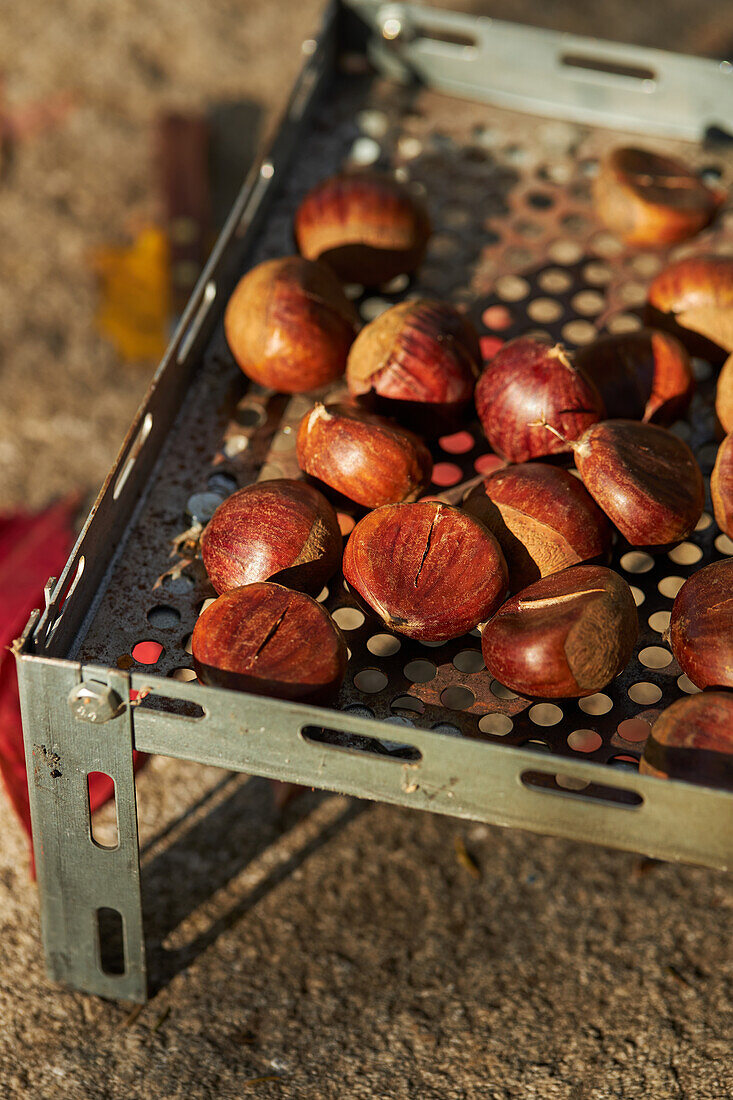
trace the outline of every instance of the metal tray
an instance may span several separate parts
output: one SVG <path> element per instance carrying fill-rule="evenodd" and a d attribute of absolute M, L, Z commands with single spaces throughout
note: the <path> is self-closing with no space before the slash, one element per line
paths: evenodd
<path fill-rule="evenodd" d="M 626 249 L 595 220 L 588 189 L 600 155 L 638 129 L 649 146 L 675 152 L 730 187 L 733 171 L 731 148 L 703 140 L 733 114 L 733 77 L 724 65 L 402 5 L 350 0 L 329 9 L 320 39 L 304 42 L 305 65 L 272 148 L 247 181 L 62 576 L 47 585 L 47 607 L 33 616 L 17 648 L 46 955 L 52 977 L 113 998 L 144 999 L 146 986 L 132 749 L 163 754 L 463 817 L 612 845 L 658 857 L 726 868 L 733 860 L 733 794 L 696 784 L 639 777 L 637 763 L 651 723 L 660 710 L 691 689 L 662 639 L 676 590 L 695 567 L 733 553 L 707 509 L 694 536 L 656 558 L 617 543 L 612 564 L 633 584 L 642 628 L 637 652 L 626 669 L 602 694 L 549 704 L 516 697 L 491 680 L 482 664 L 477 632 L 436 647 L 394 637 L 363 617 L 336 576 L 320 596 L 346 633 L 351 653 L 346 682 L 334 709 L 301 706 L 202 686 L 193 679 L 188 641 L 203 602 L 213 594 L 199 564 L 153 587 L 170 563 L 171 542 L 234 488 L 266 477 L 297 476 L 293 431 L 314 395 L 287 398 L 248 384 L 233 362 L 220 330 L 224 304 L 242 270 L 264 258 L 293 252 L 292 215 L 302 196 L 316 181 L 350 163 L 389 167 L 426 194 L 436 228 L 417 278 L 397 280 L 378 294 L 349 287 L 365 321 L 405 295 L 440 296 L 467 307 L 487 344 L 541 330 L 575 348 L 602 332 L 638 328 L 648 282 L 670 254 Z M 436 445 L 434 495 L 457 501 L 465 482 L 497 464 L 476 424 Z M 699 388 L 689 421 L 676 424 L 708 475 L 715 455 L 712 369 L 696 361 Z M 115 779 L 119 844 L 101 849 L 91 837 L 86 775 L 103 770 Z M 727 211 L 712 228 L 680 250 L 733 254 L 733 212 Z M 125 965 L 115 974 L 105 962 L 99 914 L 121 918 Z M 358 514 L 343 502 L 344 531 Z"/>

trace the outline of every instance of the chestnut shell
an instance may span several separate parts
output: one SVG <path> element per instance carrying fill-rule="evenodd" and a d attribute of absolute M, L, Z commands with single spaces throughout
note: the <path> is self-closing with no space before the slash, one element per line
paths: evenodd
<path fill-rule="evenodd" d="M 724 363 L 717 380 L 715 404 L 716 413 L 724 432 L 728 433 L 733 432 L 733 354 Z"/>
<path fill-rule="evenodd" d="M 281 392 L 299 393 L 328 384 L 342 375 L 358 323 L 355 310 L 332 271 L 323 265 L 294 256 L 265 261 L 252 269 L 240 280 L 230 298 L 225 311 L 224 328 L 228 345 L 239 367 L 252 381 Z"/>
<path fill-rule="evenodd" d="M 625 667 L 631 657 L 638 632 L 638 617 L 632 593 L 626 581 L 610 569 L 597 565 L 577 565 L 543 578 L 508 600 L 482 629 L 482 651 L 487 670 L 503 685 L 518 694 L 542 698 L 583 697 L 601 690 Z"/>
<path fill-rule="evenodd" d="M 666 330 L 677 336 L 691 353 L 719 366 L 733 349 L 733 259 L 727 257 L 701 256 L 681 259 L 671 264 L 656 276 L 649 287 L 646 320 L 649 325 Z"/>
<path fill-rule="evenodd" d="M 710 481 L 710 487 L 715 519 L 722 532 L 733 539 L 733 432 L 730 433 L 720 445 Z"/>
<path fill-rule="evenodd" d="M 687 579 L 675 599 L 670 619 L 669 636 L 672 651 L 682 670 L 698 688 L 733 688 L 733 558 L 712 563 L 697 571 Z"/>
<path fill-rule="evenodd" d="M 343 573 L 349 585 L 367 605 L 393 630 L 419 640 L 442 641 L 462 635 L 493 613 L 502 601 L 507 589 L 507 569 L 499 544 L 482 524 L 454 508 L 435 501 L 383 506 L 368 514 L 353 529 L 344 552 Z"/>
<path fill-rule="evenodd" d="M 323 495 L 307 483 L 288 479 L 273 479 L 254 484 L 235 492 L 220 505 L 207 525 L 201 539 L 202 558 L 212 585 L 220 593 L 256 582 L 276 579 L 288 587 L 316 594 L 339 567 L 343 541 L 335 511 Z"/>
<path fill-rule="evenodd" d="M 355 407 L 339 404 L 327 405 L 317 404 L 312 411 L 304 416 L 299 427 L 296 445 L 298 462 L 302 470 L 357 503 L 369 508 L 374 508 L 384 504 L 416 500 L 429 483 L 433 463 L 429 450 L 416 435 L 384 418 L 369 414 Z"/>
<path fill-rule="evenodd" d="M 203 683 L 286 699 L 325 703 L 334 697 L 344 678 L 348 657 L 346 644 L 338 627 L 326 610 L 309 596 L 269 582 L 261 582 L 234 589 L 219 596 L 199 617 L 192 635 L 192 650 L 196 672 Z"/>
<path fill-rule="evenodd" d="M 725 692 L 705 692 L 678 700 L 663 711 L 654 723 L 639 766 L 639 773 L 664 778 L 672 777 L 733 789 L 733 694 Z"/>
<path fill-rule="evenodd" d="M 507 562 L 512 591 L 518 591 L 542 577 L 607 553 L 611 538 L 611 527 L 606 517 L 576 476 L 561 468 L 540 463 L 527 463 L 507 467 L 490 475 L 472 489 L 463 502 L 463 509 L 485 524 L 499 542 Z"/>

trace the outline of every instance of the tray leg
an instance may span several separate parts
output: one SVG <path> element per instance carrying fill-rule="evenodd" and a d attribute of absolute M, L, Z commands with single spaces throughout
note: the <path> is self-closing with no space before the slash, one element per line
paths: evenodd
<path fill-rule="evenodd" d="M 144 938 L 142 920 L 136 799 L 132 759 L 133 740 L 130 704 L 96 712 L 94 720 L 79 716 L 86 708 L 70 703 L 81 682 L 81 667 L 49 660 L 31 693 L 28 678 L 42 670 L 21 666 L 19 675 L 34 844 L 40 899 L 42 931 L 49 977 L 78 989 L 114 999 L 144 1002 L 147 997 Z M 102 772 L 114 779 L 118 841 L 114 848 L 103 848 L 92 839 L 87 777 L 93 772 Z M 116 693 L 112 701 L 129 700 L 127 676 L 121 672 L 107 675 L 107 687 Z"/>

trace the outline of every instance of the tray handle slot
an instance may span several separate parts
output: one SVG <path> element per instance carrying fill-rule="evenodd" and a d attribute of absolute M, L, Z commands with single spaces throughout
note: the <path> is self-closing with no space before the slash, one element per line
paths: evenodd
<path fill-rule="evenodd" d="M 152 413 L 148 412 L 144 417 L 127 457 L 116 479 L 113 491 L 113 499 L 118 500 L 128 480 L 137 459 L 152 429 L 153 423 Z"/>
<path fill-rule="evenodd" d="M 575 777 L 571 773 L 539 770 L 526 770 L 521 772 L 520 779 L 524 787 L 539 793 L 586 801 L 602 802 L 606 806 L 629 810 L 639 809 L 644 803 L 644 797 L 636 791 L 625 787 L 617 787 L 612 784 L 598 783 Z"/>
<path fill-rule="evenodd" d="M 380 759 L 391 759 L 398 763 L 415 763 L 422 760 L 423 754 L 418 748 L 400 740 L 390 741 L 380 737 L 371 737 L 334 728 L 307 725 L 300 728 L 300 735 L 305 742 L 321 748 L 325 747 L 338 751 L 376 756 Z"/>
<path fill-rule="evenodd" d="M 570 69 L 580 71 L 572 75 L 592 77 L 588 74 L 598 74 L 641 82 L 645 83 L 645 88 L 649 88 L 649 84 L 656 84 L 659 75 L 653 69 L 643 66 L 602 57 L 577 53 L 565 53 L 560 55 L 560 64 Z"/>

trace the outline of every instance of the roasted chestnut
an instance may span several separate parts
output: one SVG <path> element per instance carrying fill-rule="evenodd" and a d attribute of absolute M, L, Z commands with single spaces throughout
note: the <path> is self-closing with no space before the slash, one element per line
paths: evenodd
<path fill-rule="evenodd" d="M 463 509 L 485 524 L 498 540 L 508 565 L 510 585 L 513 591 L 518 591 L 542 577 L 607 553 L 611 538 L 611 529 L 608 520 L 576 476 L 561 468 L 540 463 L 527 463 L 501 468 L 472 489 L 463 503 Z"/>
<path fill-rule="evenodd" d="M 349 390 L 354 395 L 367 400 L 380 412 L 395 417 L 421 434 L 440 434 L 452 428 L 469 405 L 479 371 L 480 351 L 477 334 L 470 321 L 460 312 L 448 304 L 430 300 L 410 300 L 391 307 L 362 329 L 349 352 L 346 374 Z"/>
<path fill-rule="evenodd" d="M 388 420 L 347 405 L 335 404 L 327 406 L 316 404 L 313 410 L 302 418 L 297 437 L 297 459 L 302 470 L 359 504 L 371 508 L 386 504 L 415 500 L 428 485 L 433 464 L 430 452 L 416 435 Z"/>
<path fill-rule="evenodd" d="M 348 584 L 390 629 L 416 639 L 427 641 L 444 641 L 469 631 L 498 608 L 507 590 L 507 569 L 499 544 L 482 524 L 455 508 L 436 502 L 385 505 L 368 514 L 353 529 L 344 553 L 343 572 Z"/>
<path fill-rule="evenodd" d="M 541 579 L 508 600 L 482 629 L 482 653 L 488 672 L 505 687 L 519 694 L 542 698 L 581 697 L 600 691 L 625 667 L 631 657 L 638 632 L 638 617 L 632 593 L 626 581 L 607 567 L 595 565 L 576 565 Z"/>
<path fill-rule="evenodd" d="M 719 447 L 716 460 L 710 481 L 710 488 L 715 517 L 717 524 L 724 533 L 733 539 L 733 432 L 731 432 Z"/>
<path fill-rule="evenodd" d="M 593 189 L 597 213 L 608 227 L 631 245 L 668 245 L 688 239 L 708 225 L 725 196 L 723 190 L 710 188 L 679 159 L 660 155 L 636 147 L 621 147 L 613 150 L 602 161 Z"/>
<path fill-rule="evenodd" d="M 234 493 L 219 506 L 204 530 L 201 541 L 201 550 L 204 564 L 213 587 L 220 593 L 259 581 L 277 580 L 285 586 L 316 594 L 340 565 L 342 538 L 334 509 L 321 493 L 304 482 L 285 479 L 273 479 L 248 486 Z"/>
<path fill-rule="evenodd" d="M 646 316 L 648 325 L 669 331 L 678 337 L 692 354 L 719 365 L 733 349 L 733 259 L 726 257 L 696 257 L 678 260 L 667 267 L 655 277 L 649 289 Z"/>
<path fill-rule="evenodd" d="M 724 432 L 729 433 L 733 431 L 733 354 L 724 363 L 717 380 L 715 406 L 717 415 Z"/>
<path fill-rule="evenodd" d="M 661 546 L 684 539 L 696 526 L 704 505 L 704 483 L 700 469 L 689 446 L 668 430 L 654 425 L 619 419 L 603 421 L 592 426 L 572 445 L 576 466 L 589 493 L 632 546 Z"/>
<path fill-rule="evenodd" d="M 228 345 L 238 365 L 251 380 L 271 389 L 289 393 L 299 393 L 328 384 L 343 374 L 348 352 L 355 336 L 358 320 L 355 310 L 332 271 L 323 265 L 295 256 L 265 261 L 248 272 L 238 283 L 225 309 L 224 329 Z"/>
<path fill-rule="evenodd" d="M 296 213 L 294 229 L 297 246 L 303 257 L 326 262 L 343 281 L 370 286 L 382 284 L 403 273 L 409 274 L 416 270 L 423 258 L 430 233 L 430 221 L 425 207 L 409 188 L 390 176 L 373 171 L 359 171 L 324 179 L 305 196 Z"/>
<path fill-rule="evenodd" d="M 560 344 L 550 345 L 528 337 L 521 337 L 504 345 L 489 363 L 477 383 L 475 397 L 477 412 L 487 438 L 494 451 L 510 462 L 522 463 L 534 458 L 571 450 L 570 443 L 604 415 L 603 403 L 596 387 L 576 365 L 571 354 Z"/>
<path fill-rule="evenodd" d="M 698 688 L 733 688 L 733 558 L 712 563 L 697 571 L 687 579 L 675 598 L 670 620 L 669 637 L 672 651 L 682 670 Z"/>
<path fill-rule="evenodd" d="M 646 742 L 639 766 L 639 773 L 664 778 L 682 779 L 733 790 L 733 695 L 725 692 L 706 692 L 680 699 L 664 710 L 658 717 Z"/>
<path fill-rule="evenodd" d="M 192 635 L 192 650 L 196 672 L 202 683 L 286 699 L 313 702 L 326 702 L 334 697 L 344 678 L 348 657 L 346 644 L 338 627 L 326 610 L 309 596 L 272 583 L 262 582 L 233 589 L 220 596 L 199 616 Z"/>
<path fill-rule="evenodd" d="M 635 332 L 604 336 L 581 348 L 575 354 L 576 364 L 596 386 L 604 402 L 607 419 L 624 418 L 668 425 L 683 416 L 689 405 L 695 386 L 689 355 L 678 339 L 664 332 L 647 329 Z"/>

